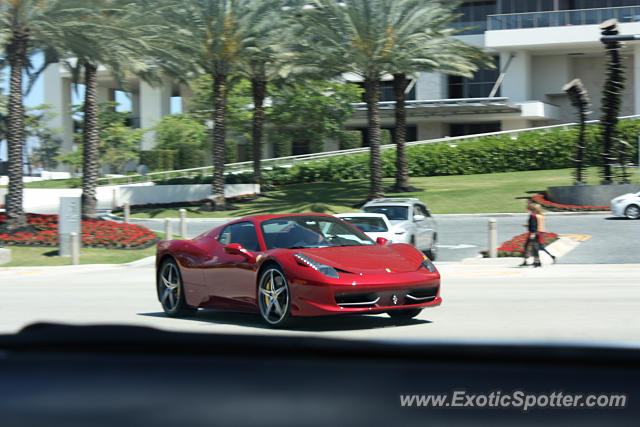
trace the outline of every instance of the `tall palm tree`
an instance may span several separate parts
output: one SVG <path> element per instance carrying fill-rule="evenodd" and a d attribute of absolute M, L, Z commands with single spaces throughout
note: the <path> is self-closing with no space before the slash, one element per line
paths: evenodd
<path fill-rule="evenodd" d="M 226 205 L 224 197 L 224 170 L 227 96 L 230 76 L 238 72 L 239 63 L 256 45 L 257 28 L 262 28 L 264 16 L 268 14 L 273 7 L 270 1 L 232 0 L 166 0 L 158 3 L 174 6 L 165 8 L 163 16 L 167 23 L 177 29 L 171 36 L 171 47 L 187 55 L 189 59 L 183 62 L 183 75 L 193 72 L 197 74 L 210 74 L 213 79 L 212 113 L 213 127 L 212 140 L 214 167 L 211 202 L 214 209 L 225 209 Z"/>
<path fill-rule="evenodd" d="M 237 74 L 251 80 L 253 102 L 252 135 L 253 183 L 262 184 L 261 168 L 263 127 L 265 119 L 264 110 L 264 102 L 269 81 L 278 77 L 282 69 L 283 60 L 285 56 L 282 51 L 282 43 L 289 31 L 276 24 L 282 16 L 282 12 L 280 8 L 282 1 L 278 0 L 250 0 L 256 8 L 260 5 L 268 8 L 253 28 L 253 41 L 244 51 L 237 68 Z"/>
<path fill-rule="evenodd" d="M 10 66 L 10 80 L 7 135 L 9 160 L 9 186 L 6 206 L 7 220 L 5 226 L 8 231 L 15 231 L 27 225 L 26 218 L 23 208 L 23 154 L 24 134 L 23 71 L 31 69 L 30 55 L 42 47 L 42 42 L 48 40 L 52 29 L 60 22 L 72 23 L 76 20 L 72 11 L 66 10 L 57 2 L 42 0 L 9 0 L 0 2 L 0 47 L 2 51 L 2 58 L 0 66 Z"/>
<path fill-rule="evenodd" d="M 154 32 L 158 32 L 157 25 L 149 22 L 143 9 L 136 2 L 129 0 L 95 0 L 88 2 L 81 0 L 57 0 L 67 9 L 73 9 L 77 20 L 81 22 L 70 25 L 62 22 L 52 30 L 48 42 L 46 59 L 41 70 L 53 62 L 60 62 L 70 70 L 75 83 L 79 83 L 83 75 L 85 87 L 84 101 L 83 144 L 82 216 L 86 218 L 96 217 L 96 189 L 99 172 L 99 134 L 97 84 L 98 67 L 103 66 L 110 70 L 123 87 L 126 72 L 138 73 L 147 80 L 157 81 L 156 74 L 150 71 L 152 67 L 143 57 L 148 51 L 149 41 L 153 42 Z"/>
<path fill-rule="evenodd" d="M 298 54 L 297 59 L 299 66 L 318 70 L 326 76 L 336 76 L 346 72 L 353 73 L 360 76 L 364 82 L 365 100 L 367 107 L 367 132 L 370 149 L 370 186 L 368 199 L 384 196 L 382 181 L 382 164 L 380 150 L 380 119 L 378 109 L 378 103 L 380 95 L 380 82 L 383 76 L 395 71 L 394 63 L 397 58 L 397 39 L 415 28 L 415 24 L 425 13 L 424 1 L 412 0 L 313 0 L 302 8 L 294 21 L 298 29 L 298 36 L 291 49 Z"/>
<path fill-rule="evenodd" d="M 396 178 L 393 192 L 409 192 L 417 190 L 410 186 L 405 149 L 406 137 L 406 91 L 409 81 L 406 76 L 418 72 L 431 72 L 438 71 L 450 74 L 471 77 L 478 68 L 494 68 L 493 59 L 483 49 L 467 44 L 460 40 L 452 37 L 458 30 L 445 27 L 458 16 L 453 12 L 460 2 L 416 1 L 414 13 L 394 32 L 393 43 L 393 53 L 394 57 L 392 70 L 395 107 Z"/>

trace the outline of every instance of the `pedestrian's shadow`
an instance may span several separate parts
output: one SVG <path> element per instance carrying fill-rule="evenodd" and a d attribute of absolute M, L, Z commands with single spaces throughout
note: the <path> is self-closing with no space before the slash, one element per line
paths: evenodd
<path fill-rule="evenodd" d="M 337 316 L 295 318 L 292 326 L 284 329 L 285 330 L 314 332 L 376 329 L 432 323 L 431 321 L 422 319 L 413 319 L 401 320 L 393 319 L 384 315 L 335 315 Z M 206 323 L 243 326 L 248 328 L 271 329 L 262 320 L 258 314 L 230 312 L 200 309 L 196 315 L 182 318 L 186 320 Z M 152 313 L 137 313 L 141 316 L 158 317 L 168 317 L 164 312 L 156 312 Z"/>

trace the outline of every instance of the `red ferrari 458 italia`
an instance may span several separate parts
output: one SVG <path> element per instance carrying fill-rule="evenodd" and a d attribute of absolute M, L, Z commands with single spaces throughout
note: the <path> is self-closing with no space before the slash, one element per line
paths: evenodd
<path fill-rule="evenodd" d="M 336 217 L 322 214 L 288 214 L 284 215 L 260 215 L 240 219 L 214 229 L 190 240 L 172 240 L 158 243 L 156 261 L 157 294 L 164 311 L 170 316 L 192 315 L 199 307 L 237 311 L 258 312 L 269 326 L 279 327 L 288 323 L 292 317 L 329 315 L 345 313 L 373 313 L 386 312 L 393 318 L 407 319 L 418 315 L 423 307 L 440 305 L 440 275 L 430 260 L 410 244 L 389 244 L 380 237 L 376 243 L 354 226 Z"/>

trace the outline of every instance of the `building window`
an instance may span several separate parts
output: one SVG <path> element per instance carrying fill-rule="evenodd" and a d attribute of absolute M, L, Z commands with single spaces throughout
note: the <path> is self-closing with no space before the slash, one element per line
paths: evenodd
<path fill-rule="evenodd" d="M 500 122 L 488 122 L 484 123 L 478 123 L 456 124 L 450 124 L 450 137 L 469 135 L 493 132 L 497 132 L 501 130 L 501 126 Z"/>
<path fill-rule="evenodd" d="M 455 11 L 461 15 L 457 20 L 452 23 L 452 27 L 457 28 L 462 28 L 472 26 L 475 28 L 459 33 L 462 34 L 482 34 L 487 28 L 487 15 L 494 14 L 496 13 L 496 1 L 476 1 L 474 2 L 465 2 Z"/>
<path fill-rule="evenodd" d="M 479 98 L 488 97 L 499 75 L 499 58 L 495 57 L 494 60 L 495 68 L 488 70 L 486 69 L 478 70 L 471 79 L 458 76 L 448 76 L 448 98 L 452 99 L 463 98 Z M 494 95 L 500 97 L 500 90 Z"/>

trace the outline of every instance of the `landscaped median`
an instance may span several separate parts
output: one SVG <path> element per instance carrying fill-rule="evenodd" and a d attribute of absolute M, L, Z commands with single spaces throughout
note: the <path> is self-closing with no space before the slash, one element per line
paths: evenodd
<path fill-rule="evenodd" d="M 94 220 L 82 220 L 81 229 L 81 242 L 83 247 L 90 248 L 121 249 L 136 249 L 145 248 L 153 245 L 158 241 L 158 237 L 150 230 L 140 225 L 124 224 L 110 221 Z M 58 224 L 58 215 L 44 215 L 27 213 L 27 220 L 32 230 L 10 234 L 0 234 L 0 240 L 4 245 L 27 246 L 54 247 L 59 245 Z M 0 225 L 6 221 L 6 213 L 0 213 Z"/>
<path fill-rule="evenodd" d="M 503 243 L 498 249 L 498 257 L 522 257 L 524 252 L 524 247 L 529 233 L 522 233 Z M 541 232 L 543 240 L 543 244 L 545 247 L 556 241 L 560 237 L 555 233 Z M 489 256 L 489 251 L 487 250 L 479 251 L 485 258 Z"/>

